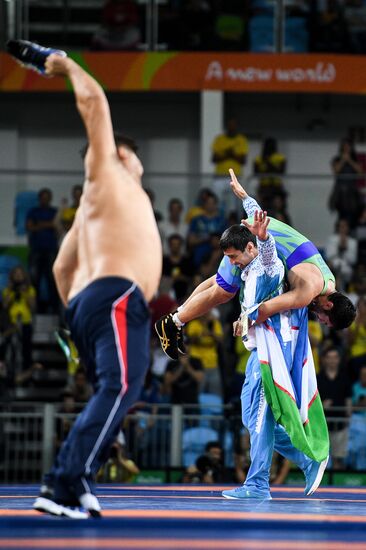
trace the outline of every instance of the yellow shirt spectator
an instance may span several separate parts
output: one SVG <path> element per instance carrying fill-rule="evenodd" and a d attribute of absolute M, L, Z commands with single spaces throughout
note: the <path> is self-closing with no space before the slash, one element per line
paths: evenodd
<path fill-rule="evenodd" d="M 244 166 L 248 152 L 248 142 L 246 137 L 238 131 L 238 124 L 236 118 L 229 118 L 226 122 L 225 132 L 215 137 L 211 147 L 212 151 L 212 161 L 215 165 L 215 176 L 221 176 L 228 177 L 229 172 L 229 168 L 232 168 L 236 176 L 240 176 L 242 173 L 243 164 Z"/>
<path fill-rule="evenodd" d="M 232 168 L 237 176 L 242 175 L 242 168 L 243 162 L 238 161 L 238 157 L 246 157 L 248 153 L 248 142 L 245 136 L 241 134 L 238 134 L 234 136 L 228 136 L 227 134 L 223 134 L 216 137 L 212 145 L 212 150 L 214 157 L 222 159 L 215 162 L 215 175 L 224 176 L 228 176 L 229 172 L 229 168 Z"/>
<path fill-rule="evenodd" d="M 351 359 L 359 356 L 366 355 L 366 298 L 362 295 L 357 302 L 357 312 L 356 319 L 348 329 L 347 333 L 349 346 L 349 355 Z"/>
<path fill-rule="evenodd" d="M 320 372 L 319 355 L 319 346 L 323 339 L 323 332 L 319 321 L 309 320 L 308 324 L 308 328 L 309 338 L 313 355 L 315 370 L 317 374 Z"/>
<path fill-rule="evenodd" d="M 352 337 L 352 343 L 350 349 L 350 357 L 352 358 L 361 356 L 366 354 L 366 327 L 363 325 L 359 325 L 354 323 L 348 328 L 349 332 Z"/>
<path fill-rule="evenodd" d="M 199 318 L 188 323 L 186 330 L 187 337 L 191 340 L 190 351 L 191 357 L 196 357 L 200 359 L 205 369 L 210 369 L 217 368 L 219 359 L 217 348 L 217 339 L 222 339 L 223 335 L 223 331 L 221 323 L 216 319 L 211 320 L 213 337 L 207 330 L 207 324 Z"/>
<path fill-rule="evenodd" d="M 8 310 L 11 322 L 16 324 L 19 319 L 22 324 L 30 324 L 32 320 L 32 313 L 31 309 L 29 305 L 30 299 L 34 299 L 36 294 L 35 290 L 33 286 L 29 286 L 29 287 L 19 292 L 19 295 L 17 296 L 15 291 L 7 287 L 3 291 L 3 300 L 8 301 L 9 305 Z"/>

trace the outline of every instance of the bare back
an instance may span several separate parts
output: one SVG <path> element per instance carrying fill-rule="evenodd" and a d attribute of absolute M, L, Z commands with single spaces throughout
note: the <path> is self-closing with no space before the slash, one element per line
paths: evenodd
<path fill-rule="evenodd" d="M 120 162 L 117 155 L 108 161 L 104 161 L 93 181 L 85 181 L 83 197 L 77 215 L 76 225 L 77 251 L 77 262 L 67 298 L 68 301 L 90 283 L 96 279 L 108 276 L 118 276 L 132 280 L 139 286 L 147 301 L 151 300 L 158 287 L 161 275 L 162 263 L 162 246 L 150 200 L 139 184 L 134 181 Z"/>

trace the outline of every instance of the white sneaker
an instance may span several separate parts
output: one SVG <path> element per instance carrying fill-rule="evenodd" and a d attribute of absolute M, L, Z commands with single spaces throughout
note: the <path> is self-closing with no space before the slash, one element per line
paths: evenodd
<path fill-rule="evenodd" d="M 84 493 L 79 497 L 79 501 L 82 507 L 88 511 L 92 517 L 101 517 L 101 507 L 98 500 L 96 496 L 90 493 Z"/>
<path fill-rule="evenodd" d="M 63 514 L 62 513 L 60 505 L 48 498 L 43 497 L 41 496 L 36 499 L 33 505 L 33 509 L 38 510 L 36 511 L 52 514 L 50 515 L 60 516 Z"/>
<path fill-rule="evenodd" d="M 59 505 L 61 509 L 61 515 L 72 519 L 87 519 L 90 517 L 88 512 L 84 509 L 82 508 L 72 507 L 61 505 Z"/>
<path fill-rule="evenodd" d="M 42 497 L 38 497 L 35 501 L 33 505 L 34 509 L 40 512 L 47 513 L 56 516 L 63 517 L 61 516 L 67 517 L 73 519 L 88 519 L 89 515 L 87 511 L 80 508 L 75 508 L 62 505 L 57 503 L 50 499 Z"/>

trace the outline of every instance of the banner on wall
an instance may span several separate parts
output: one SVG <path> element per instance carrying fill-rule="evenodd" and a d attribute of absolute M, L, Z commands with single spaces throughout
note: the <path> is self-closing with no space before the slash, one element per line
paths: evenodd
<path fill-rule="evenodd" d="M 70 54 L 78 63 L 97 79 L 107 91 L 187 91 L 218 90 L 238 92 L 293 92 L 362 94 L 366 93 L 366 56 L 351 56 L 316 54 L 269 54 L 158 52 L 137 53 L 84 52 L 80 54 Z M 0 91 L 6 92 L 23 91 L 64 91 L 70 89 L 69 83 L 63 78 L 43 78 L 34 72 L 23 69 L 7 53 L 0 53 Z"/>

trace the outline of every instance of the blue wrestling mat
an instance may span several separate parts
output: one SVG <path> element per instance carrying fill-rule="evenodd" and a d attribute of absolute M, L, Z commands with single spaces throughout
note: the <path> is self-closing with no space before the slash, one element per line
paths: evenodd
<path fill-rule="evenodd" d="M 111 549 L 130 550 L 134 549 L 195 550 L 229 550 L 233 549 L 258 550 L 270 549 L 285 550 L 366 550 L 366 488 L 348 488 L 322 487 L 311 497 L 304 498 L 302 487 L 272 487 L 273 501 L 250 501 L 228 500 L 221 497 L 221 490 L 228 487 L 183 485 L 131 486 L 99 486 L 98 494 L 103 510 L 103 519 L 72 520 L 44 515 L 32 510 L 32 503 L 37 494 L 38 486 L 23 486 L 0 486 L 0 548 L 15 549 Z"/>

